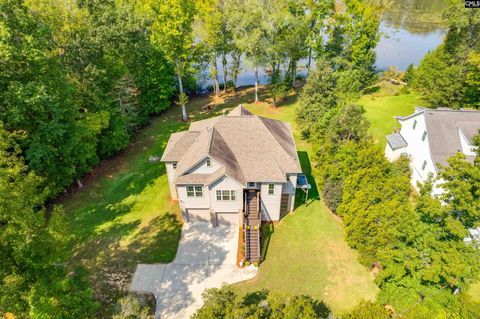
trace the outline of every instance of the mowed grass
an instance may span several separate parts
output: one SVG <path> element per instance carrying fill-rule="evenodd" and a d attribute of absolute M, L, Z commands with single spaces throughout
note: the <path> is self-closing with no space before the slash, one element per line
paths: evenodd
<path fill-rule="evenodd" d="M 170 200 L 168 184 L 164 165 L 159 162 L 150 163 L 149 156 L 161 156 L 171 133 L 186 129 L 189 125 L 180 121 L 181 116 L 179 107 L 173 107 L 162 115 L 152 119 L 152 124 L 137 134 L 134 142 L 124 151 L 110 160 L 104 161 L 84 180 L 85 188 L 74 189 L 56 202 L 63 204 L 67 213 L 70 230 L 71 265 L 84 265 L 90 272 L 91 280 L 96 296 L 104 303 L 99 317 L 109 317 L 116 296 L 127 289 L 136 265 L 140 263 L 165 263 L 174 260 L 181 233 L 181 221 L 178 204 Z M 374 300 L 377 292 L 372 275 L 358 263 L 355 251 L 349 248 L 344 239 L 342 222 L 323 205 L 314 190 L 308 206 L 301 206 L 275 226 L 269 241 L 265 262 L 261 265 L 258 276 L 252 281 L 240 284 L 235 288 L 241 293 L 265 288 L 273 291 L 297 294 L 307 294 L 324 301 L 335 313 L 339 314 L 349 310 L 361 300 Z M 300 158 L 308 175 L 310 171 L 311 146 L 300 138 L 294 121 L 296 97 L 292 95 L 275 110 L 267 103 L 253 104 L 253 90 L 249 88 L 220 98 L 205 96 L 192 98 L 189 104 L 190 117 L 193 121 L 223 114 L 239 104 L 243 104 L 255 114 L 290 122 L 292 126 Z M 201 109 L 208 104 L 214 108 L 208 112 Z M 309 175 L 310 182 L 314 184 L 314 176 Z"/>
<path fill-rule="evenodd" d="M 379 91 L 362 96 L 358 101 L 358 103 L 365 107 L 366 112 L 365 116 L 371 124 L 370 131 L 375 139 L 383 149 L 386 144 L 386 135 L 391 134 L 396 124 L 395 116 L 404 116 L 413 113 L 416 106 L 422 106 L 423 104 L 421 97 L 417 93 L 403 94 L 396 95 L 392 93 L 392 85 L 383 83 L 378 88 Z M 397 86 L 394 90 L 394 91 L 399 90 Z M 400 128 L 398 123 L 396 127 Z"/>

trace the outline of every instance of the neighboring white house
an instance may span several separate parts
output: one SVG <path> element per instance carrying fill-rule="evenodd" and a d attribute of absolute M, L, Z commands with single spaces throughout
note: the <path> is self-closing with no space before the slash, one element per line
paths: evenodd
<path fill-rule="evenodd" d="M 278 221 L 285 214 L 293 209 L 297 182 L 297 175 L 302 173 L 290 125 L 284 122 L 253 115 L 241 105 L 226 115 L 190 123 L 189 130 L 172 134 L 169 140 L 161 160 L 165 162 L 172 199 L 178 199 L 184 221 L 208 221 L 215 225 L 245 225 L 245 219 L 248 214 L 246 206 L 251 210 L 259 206 L 258 212 L 260 221 Z"/>
<path fill-rule="evenodd" d="M 392 161 L 398 159 L 403 153 L 411 158 L 410 164 L 412 172 L 411 182 L 416 188 L 418 183 L 426 182 L 430 173 L 437 178 L 439 165 L 447 166 L 447 159 L 458 152 L 465 154 L 468 160 L 473 161 L 475 154 L 473 143 L 473 138 L 480 128 L 480 112 L 467 110 L 453 110 L 445 108 L 431 109 L 417 108 L 414 114 L 402 117 L 395 117 L 401 126 L 401 130 L 387 136 L 387 143 L 385 151 L 386 157 Z M 439 180 L 434 186 L 433 195 L 442 193 Z"/>

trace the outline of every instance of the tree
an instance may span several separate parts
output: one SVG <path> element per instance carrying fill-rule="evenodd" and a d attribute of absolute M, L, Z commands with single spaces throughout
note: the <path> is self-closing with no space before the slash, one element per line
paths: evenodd
<path fill-rule="evenodd" d="M 304 87 L 300 95 L 298 107 L 296 110 L 296 120 L 301 129 L 302 137 L 309 138 L 314 131 L 318 137 L 322 135 L 327 126 L 330 119 L 335 113 L 338 105 L 338 101 L 336 92 L 337 84 L 337 78 L 332 67 L 326 61 L 317 61 L 317 69 L 310 74 Z"/>
<path fill-rule="evenodd" d="M 368 87 L 375 79 L 375 47 L 380 37 L 378 32 L 381 14 L 384 9 L 382 5 L 358 0 L 336 3 L 335 12 L 332 21 L 327 27 L 328 41 L 324 49 L 322 48 L 320 53 L 326 52 L 328 59 L 341 58 L 341 60 L 350 61 L 353 69 L 357 70 L 360 77 L 360 82 L 362 85 L 362 89 Z"/>
<path fill-rule="evenodd" d="M 263 32 L 260 22 L 262 19 L 262 13 L 256 0 L 249 0 L 245 1 L 237 0 L 233 0 L 226 3 L 226 15 L 228 18 L 228 24 L 232 29 L 232 33 L 234 44 L 241 52 L 244 52 L 247 59 L 253 66 L 255 70 L 255 102 L 259 101 L 258 91 L 259 81 L 258 70 L 260 66 L 264 65 L 266 58 L 264 43 Z"/>
<path fill-rule="evenodd" d="M 192 26 L 196 12 L 195 2 L 187 0 L 171 0 L 162 2 L 152 1 L 149 3 L 152 11 L 152 17 L 154 20 L 152 28 L 151 40 L 158 49 L 162 51 L 165 57 L 174 67 L 178 79 L 179 99 L 182 109 L 182 118 L 185 122 L 188 118 L 186 107 L 187 97 L 183 87 L 183 78 L 189 70 L 194 59 L 196 49 L 194 43 Z"/>
<path fill-rule="evenodd" d="M 433 51 L 425 55 L 420 64 L 415 71 L 415 75 L 411 83 L 413 87 L 421 91 L 429 105 L 433 107 L 445 107 L 460 108 L 463 104 L 465 94 L 464 75 L 466 70 L 463 65 L 457 64 L 452 56 L 446 52 L 443 45 Z"/>
<path fill-rule="evenodd" d="M 78 286 L 79 281 L 75 278 L 65 279 L 66 274 L 60 265 L 62 261 L 64 238 L 64 225 L 62 221 L 62 213 L 60 207 L 54 207 L 47 224 L 46 210 L 43 204 L 47 194 L 42 186 L 42 180 L 32 172 L 29 172 L 22 158 L 20 149 L 14 140 L 15 136 L 6 132 L 0 121 L 0 257 L 2 261 L 0 265 L 0 314 L 8 311 L 21 318 L 29 314 L 33 318 L 51 318 L 54 314 L 64 318 L 75 318 L 80 312 L 84 318 L 90 318 L 96 306 L 91 297 L 91 291 L 83 285 Z"/>
<path fill-rule="evenodd" d="M 220 288 L 207 289 L 203 294 L 204 305 L 191 317 L 195 319 L 228 318 L 239 318 L 292 319 L 329 318 L 330 312 L 323 302 L 319 302 L 308 296 L 293 296 L 271 295 L 265 290 L 251 293 L 240 299 L 230 287 L 225 285 Z"/>
<path fill-rule="evenodd" d="M 423 58 L 415 73 L 412 83 L 414 87 L 424 94 L 427 101 L 432 107 L 442 106 L 456 108 L 465 107 L 478 107 L 480 103 L 480 95 L 478 91 L 478 55 L 480 48 L 478 44 L 480 39 L 480 14 L 475 10 L 466 9 L 459 1 L 448 1 L 443 16 L 448 29 L 444 43 Z"/>

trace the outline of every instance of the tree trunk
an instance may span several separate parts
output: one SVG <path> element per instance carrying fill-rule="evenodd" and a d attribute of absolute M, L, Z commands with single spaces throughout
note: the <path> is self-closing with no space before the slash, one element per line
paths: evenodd
<path fill-rule="evenodd" d="M 276 95 L 273 95 L 273 99 L 272 97 L 273 103 L 273 108 L 276 108 Z"/>
<path fill-rule="evenodd" d="M 226 67 L 227 65 L 227 61 L 225 53 L 222 53 L 222 60 L 223 76 L 223 80 L 224 84 L 223 93 L 226 94 L 227 92 L 227 71 Z"/>
<path fill-rule="evenodd" d="M 214 75 L 213 78 L 214 93 L 218 98 L 220 95 L 219 85 L 218 76 L 218 70 L 217 66 L 216 55 L 212 60 L 212 66 Z"/>
<path fill-rule="evenodd" d="M 82 180 L 78 179 L 76 180 L 78 188 L 83 188 L 84 186 L 81 181 Z"/>
<path fill-rule="evenodd" d="M 258 66 L 256 66 L 255 69 L 255 102 L 257 103 L 259 102 L 258 95 Z"/>
<path fill-rule="evenodd" d="M 182 102 L 182 106 L 181 104 L 182 110 L 182 119 L 183 121 L 187 121 L 188 117 L 187 110 L 186 112 L 186 107 L 185 103 Z M 183 85 L 181 75 L 177 73 L 179 88 L 180 95 L 183 95 Z"/>
<path fill-rule="evenodd" d="M 240 65 L 241 53 L 235 53 L 232 55 L 233 61 L 232 59 L 233 64 L 232 67 L 233 85 L 233 89 L 234 93 L 236 93 L 237 83 Z"/>

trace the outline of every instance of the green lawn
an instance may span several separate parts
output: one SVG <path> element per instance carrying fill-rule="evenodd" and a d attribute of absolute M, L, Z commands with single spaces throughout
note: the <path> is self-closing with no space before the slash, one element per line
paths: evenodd
<path fill-rule="evenodd" d="M 359 104 L 363 105 L 366 111 L 366 117 L 371 124 L 370 130 L 374 137 L 382 148 L 385 146 L 386 142 L 385 136 L 392 133 L 396 123 L 394 116 L 402 116 L 410 114 L 414 112 L 415 106 L 422 106 L 422 101 L 419 95 L 414 93 L 395 95 L 391 93 L 391 88 L 385 88 L 385 86 L 380 86 L 378 92 L 364 95 L 358 102 Z"/>
<path fill-rule="evenodd" d="M 94 170 L 91 176 L 84 179 L 85 187 L 71 192 L 57 201 L 65 206 L 70 227 L 71 263 L 85 265 L 90 271 L 92 284 L 97 295 L 103 302 L 101 317 L 107 316 L 116 296 L 127 288 L 136 263 L 164 263 L 174 260 L 181 231 L 178 203 L 170 201 L 165 166 L 158 162 L 150 163 L 148 159 L 151 155 L 161 155 L 171 133 L 187 128 L 187 124 L 180 122 L 180 109 L 175 107 L 152 120 L 151 125 L 137 134 L 136 141 L 123 152 L 112 159 L 104 162 Z M 309 294 L 325 302 L 336 313 L 341 313 L 351 308 L 362 299 L 374 299 L 377 292 L 372 275 L 358 263 L 355 251 L 349 248 L 344 239 L 341 221 L 322 204 L 315 191 L 307 208 L 303 205 L 275 226 L 269 242 L 265 262 L 261 265 L 258 277 L 252 281 L 238 286 L 239 291 L 244 292 L 263 288 L 299 294 Z M 224 98 L 196 97 L 189 104 L 189 111 L 193 121 L 222 114 L 224 109 L 230 109 L 242 103 L 255 114 L 283 120 L 292 123 L 300 157 L 308 172 L 310 145 L 300 139 L 294 123 L 294 112 L 295 98 L 291 97 L 278 108 L 273 110 L 267 103 L 252 104 L 253 97 L 252 89 L 240 91 L 237 95 L 230 94 Z M 217 106 L 211 111 L 202 111 L 201 107 L 211 103 Z"/>

